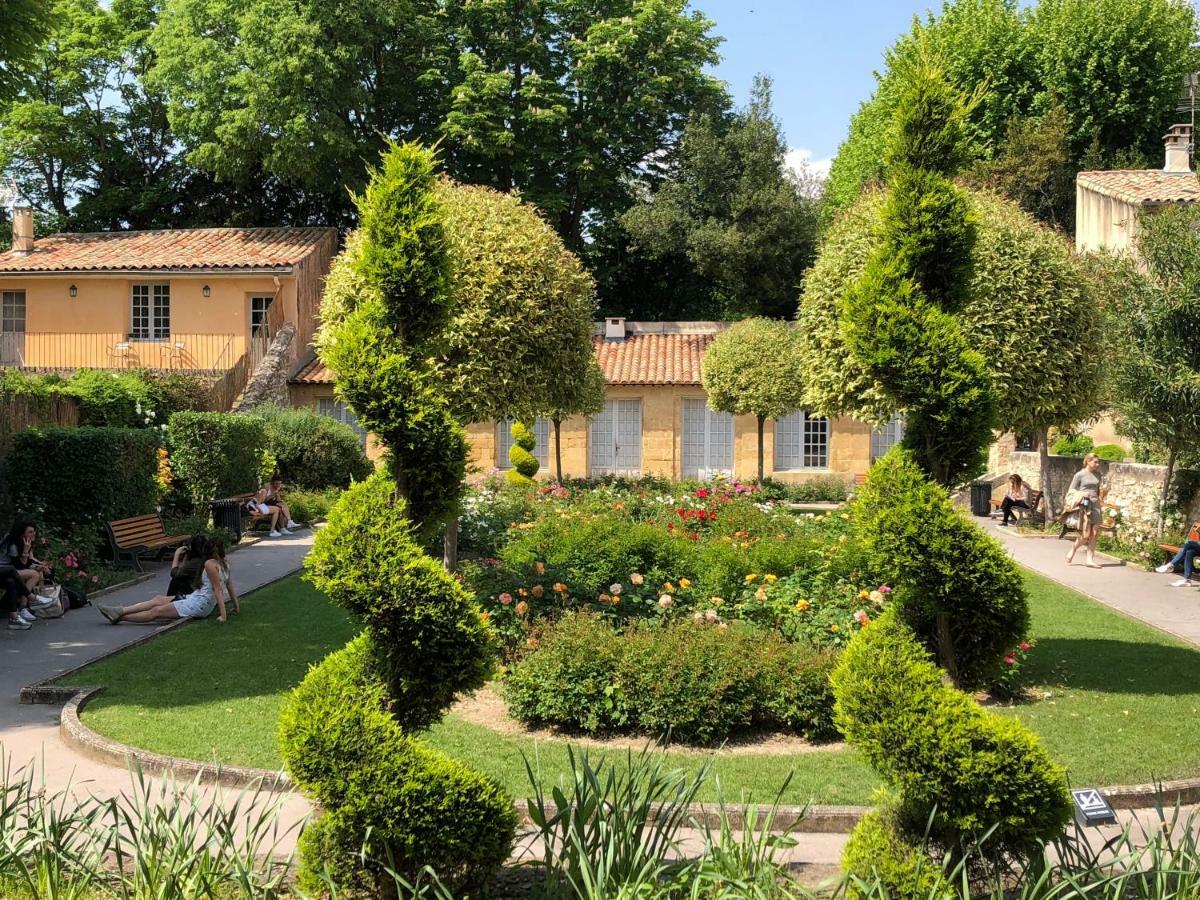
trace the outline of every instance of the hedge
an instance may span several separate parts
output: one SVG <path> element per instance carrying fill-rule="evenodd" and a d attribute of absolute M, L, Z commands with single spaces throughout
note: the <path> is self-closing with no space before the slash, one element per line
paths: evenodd
<path fill-rule="evenodd" d="M 146 429 L 80 427 L 32 429 L 15 434 L 5 466 L 15 513 L 30 516 L 58 537 L 78 543 L 92 553 L 104 542 L 104 522 L 156 511 L 159 433 Z"/>
<path fill-rule="evenodd" d="M 212 499 L 257 490 L 264 475 L 263 468 L 268 442 L 266 430 L 262 420 L 251 416 L 210 412 L 178 412 L 170 417 L 167 431 L 173 472 L 195 504 L 203 504 Z"/>
<path fill-rule="evenodd" d="M 367 477 L 373 468 L 363 451 L 358 435 L 348 425 L 306 409 L 297 409 L 266 405 L 254 409 L 250 415 L 262 421 L 266 430 L 269 451 L 274 455 L 276 470 L 286 482 L 305 489 L 320 490 L 330 487 L 347 487 L 352 480 L 360 481 Z"/>

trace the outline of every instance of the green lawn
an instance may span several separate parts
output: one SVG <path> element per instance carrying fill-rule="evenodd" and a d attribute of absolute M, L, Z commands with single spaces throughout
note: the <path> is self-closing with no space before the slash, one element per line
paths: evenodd
<path fill-rule="evenodd" d="M 83 720 L 101 734 L 156 752 L 273 769 L 281 765 L 275 745 L 275 724 L 283 693 L 303 676 L 307 666 L 350 638 L 354 628 L 344 615 L 296 577 L 257 592 L 244 603 L 242 615 L 223 627 L 211 620 L 189 626 L 71 677 L 72 684 L 105 685 L 105 693 L 86 710 Z M 1200 731 L 1194 724 L 1200 705 L 1200 651 L 1125 618 L 1039 576 L 1027 574 L 1036 644 L 1030 660 L 1032 675 L 1049 699 L 1004 711 L 1033 726 L 1056 758 L 1068 765 L 1075 784 L 1139 783 L 1200 773 Z M 728 798 L 772 796 L 790 771 L 795 775 L 785 798 L 789 802 L 861 803 L 867 801 L 877 782 L 873 774 L 851 751 L 828 751 L 788 756 L 716 756 L 714 768 Z M 535 760 L 551 780 L 566 770 L 565 742 L 535 743 L 497 734 L 452 716 L 428 733 L 430 743 L 496 776 L 516 797 L 529 794 L 522 753 Z M 676 765 L 695 767 L 712 754 L 673 751 L 669 756 Z"/>

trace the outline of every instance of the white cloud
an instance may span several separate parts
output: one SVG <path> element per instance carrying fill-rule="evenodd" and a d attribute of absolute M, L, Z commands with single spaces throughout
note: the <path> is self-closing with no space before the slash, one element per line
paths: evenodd
<path fill-rule="evenodd" d="M 813 159 L 813 153 L 809 148 L 801 147 L 788 149 L 785 159 L 786 163 L 796 174 L 801 176 L 805 174 L 819 178 L 823 180 L 828 177 L 829 172 L 832 161 L 831 157 Z"/>

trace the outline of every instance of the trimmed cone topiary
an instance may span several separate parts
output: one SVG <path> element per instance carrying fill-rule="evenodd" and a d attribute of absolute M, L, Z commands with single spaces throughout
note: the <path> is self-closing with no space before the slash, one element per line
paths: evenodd
<path fill-rule="evenodd" d="M 531 485 L 540 465 L 533 452 L 536 446 L 536 436 L 532 429 L 520 421 L 514 421 L 511 427 L 513 443 L 509 451 L 509 460 L 511 467 L 506 476 L 509 483 L 522 486 Z"/>
<path fill-rule="evenodd" d="M 494 781 L 424 745 L 413 734 L 437 722 L 459 694 L 480 686 L 495 666 L 494 645 L 482 612 L 457 581 L 422 550 L 417 536 L 426 536 L 457 508 L 466 462 L 465 434 L 453 417 L 431 360 L 449 318 L 447 248 L 442 210 L 436 197 L 433 154 L 413 144 L 392 145 L 358 204 L 363 226 L 330 274 L 335 299 L 325 311 L 318 344 L 325 363 L 338 374 L 338 394 L 387 447 L 386 470 L 350 487 L 335 505 L 306 562 L 307 578 L 335 603 L 351 611 L 364 625 L 360 636 L 313 668 L 284 704 L 279 725 L 280 751 L 293 782 L 319 805 L 319 815 L 300 837 L 301 886 L 317 895 L 327 893 L 326 876 L 340 889 L 364 896 L 393 896 L 392 870 L 410 880 L 430 865 L 457 896 L 474 896 L 510 855 L 517 821 L 512 802 Z"/>

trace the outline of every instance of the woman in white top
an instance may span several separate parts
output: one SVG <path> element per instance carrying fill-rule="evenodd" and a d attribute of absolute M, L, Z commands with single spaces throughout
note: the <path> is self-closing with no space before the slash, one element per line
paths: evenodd
<path fill-rule="evenodd" d="M 1000 525 L 1006 527 L 1017 516 L 1011 511 L 1015 508 L 1029 509 L 1029 489 L 1019 474 L 1013 473 L 1010 477 L 1009 489 L 1001 504 L 1003 518 Z"/>
<path fill-rule="evenodd" d="M 156 596 L 148 601 L 127 607 L 99 606 L 100 612 L 113 624 L 124 622 L 140 624 L 182 618 L 206 618 L 216 607 L 219 622 L 226 622 L 226 596 L 233 598 L 235 614 L 240 610 L 240 605 L 232 591 L 232 583 L 227 567 L 222 565 L 223 548 L 216 540 L 209 544 L 208 557 L 191 592 L 173 598 L 165 595 Z"/>

